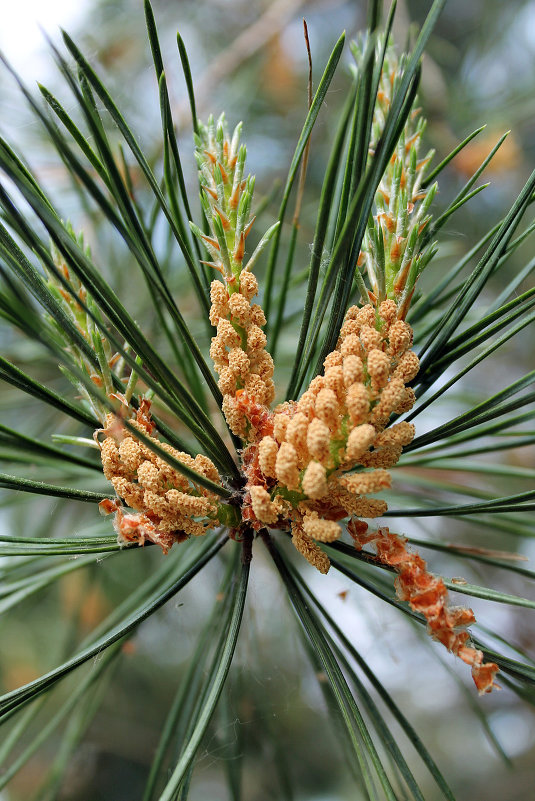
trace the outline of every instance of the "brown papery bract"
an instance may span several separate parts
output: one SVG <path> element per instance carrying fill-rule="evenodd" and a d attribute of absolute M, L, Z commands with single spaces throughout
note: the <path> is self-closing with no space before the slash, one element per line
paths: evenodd
<path fill-rule="evenodd" d="M 408 602 L 411 608 L 425 617 L 430 635 L 471 667 L 473 680 L 480 694 L 485 694 L 500 686 L 495 683 L 495 676 L 499 669 L 495 663 L 483 663 L 483 653 L 469 644 L 469 634 L 464 627 L 476 621 L 472 609 L 450 606 L 448 591 L 442 579 L 431 574 L 427 569 L 427 565 L 420 555 L 408 549 L 404 538 L 390 532 L 388 528 L 381 528 L 370 533 L 349 523 L 348 529 L 358 549 L 369 543 L 375 546 L 379 562 L 395 568 L 398 575 L 396 582 L 396 590 L 400 599 Z"/>

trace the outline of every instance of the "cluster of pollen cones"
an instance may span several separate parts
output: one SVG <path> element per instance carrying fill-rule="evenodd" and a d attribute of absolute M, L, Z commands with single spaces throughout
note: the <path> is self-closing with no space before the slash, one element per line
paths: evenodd
<path fill-rule="evenodd" d="M 136 542 L 142 545 L 149 542 L 159 545 L 166 554 L 174 543 L 185 541 L 190 536 L 201 536 L 218 524 L 217 509 L 218 496 L 190 481 L 138 439 L 132 430 L 127 430 L 119 418 L 111 414 L 106 418 L 106 427 L 95 432 L 100 448 L 104 475 L 111 483 L 117 495 L 134 513 L 125 512 L 120 502 L 105 499 L 99 506 L 104 514 L 115 513 L 115 526 L 120 542 L 127 543 Z M 154 426 L 150 414 L 150 403 L 144 399 L 131 422 L 133 427 L 176 459 L 212 481 L 221 484 L 219 472 L 210 459 L 202 454 L 192 457 L 153 436 Z"/>
<path fill-rule="evenodd" d="M 348 309 L 335 350 L 325 358 L 323 375 L 316 376 L 299 400 L 286 402 L 271 410 L 275 394 L 273 359 L 266 349 L 265 312 L 253 301 L 259 286 L 251 268 L 276 226 L 267 232 L 244 267 L 244 243 L 255 217 L 249 218 L 254 178 L 243 179 L 245 147 L 238 148 L 240 125 L 229 141 L 224 124 L 210 125 L 200 138 L 197 154 L 203 187 L 203 206 L 212 237 L 192 225 L 192 229 L 205 245 L 215 261 L 209 263 L 224 279 L 211 282 L 210 322 L 217 329 L 210 350 L 222 396 L 222 408 L 230 431 L 243 442 L 240 466 L 244 485 L 233 495 L 232 506 L 195 480 L 195 473 L 222 487 L 225 481 L 209 458 L 181 453 L 156 437 L 147 401 L 143 402 L 128 430 L 112 415 L 107 420 L 101 450 L 104 473 L 116 491 L 118 502 L 103 501 L 103 512 L 115 512 L 115 525 L 121 541 L 159 544 L 166 552 L 172 544 L 224 524 L 231 527 L 231 536 L 269 528 L 289 532 L 295 549 L 323 574 L 331 568 L 324 547 L 347 531 L 358 549 L 368 542 L 375 546 L 377 562 L 397 570 L 397 594 L 426 619 L 430 634 L 472 667 L 473 678 L 480 692 L 492 690 L 497 665 L 483 663 L 483 653 L 469 646 L 466 625 L 474 621 L 472 610 L 450 607 L 444 582 L 428 572 L 424 559 L 408 550 L 404 539 L 385 528 L 370 531 L 366 521 L 383 516 L 388 507 L 384 499 L 372 497 L 391 486 L 390 469 L 414 436 L 414 425 L 404 421 L 390 424 L 391 417 L 411 410 L 416 397 L 409 384 L 419 371 L 419 359 L 412 350 L 413 331 L 403 318 L 403 306 L 390 299 L 361 306 Z M 191 470 L 186 478 L 135 436 L 136 429 Z M 125 513 L 121 500 L 133 511 Z"/>
<path fill-rule="evenodd" d="M 384 500 L 368 497 L 389 487 L 391 480 L 387 469 L 396 463 L 403 449 L 414 437 L 414 427 L 405 421 L 384 429 L 392 414 L 406 412 L 414 403 L 414 392 L 406 385 L 418 372 L 418 359 L 411 350 L 412 332 L 408 324 L 396 318 L 397 307 L 394 301 L 385 300 L 377 311 L 370 305 L 348 309 L 337 347 L 324 361 L 324 375 L 316 377 L 298 401 L 285 403 L 266 416 L 256 434 L 257 441 L 248 446 L 243 456 L 250 507 L 250 519 L 255 527 L 269 525 L 278 527 L 281 520 L 289 522 L 295 547 L 321 572 L 327 572 L 330 560 L 316 542 L 330 542 L 341 536 L 342 528 L 338 521 L 348 517 L 377 518 L 387 510 Z M 243 415 L 247 414 L 242 400 Z"/>

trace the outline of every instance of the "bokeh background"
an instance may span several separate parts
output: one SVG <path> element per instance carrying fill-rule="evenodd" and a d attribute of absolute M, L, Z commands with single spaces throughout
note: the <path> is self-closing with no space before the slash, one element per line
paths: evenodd
<path fill-rule="evenodd" d="M 269 226 L 278 206 L 277 190 L 285 175 L 306 110 L 306 60 L 301 17 L 307 17 L 316 81 L 342 28 L 352 39 L 365 24 L 365 4 L 335 0 L 154 0 L 185 171 L 192 188 L 195 181 L 192 138 L 186 94 L 176 48 L 176 30 L 180 30 L 190 56 L 200 118 L 225 111 L 231 124 L 243 119 L 250 171 L 257 174 L 257 201 L 266 200 L 258 230 Z M 223 781 L 229 763 L 244 754 L 243 801 L 289 798 L 298 801 L 347 801 L 358 798 L 337 739 L 329 725 L 320 686 L 304 655 L 282 587 L 256 548 L 249 606 L 226 698 L 199 753 L 191 793 L 194 801 L 224 801 L 230 797 Z M 486 128 L 441 177 L 438 208 L 453 196 L 506 129 L 512 131 L 483 177 L 492 184 L 447 225 L 440 255 L 445 263 L 467 251 L 506 209 L 535 165 L 535 1 L 450 0 L 438 23 L 426 55 L 420 97 L 428 119 L 427 140 L 441 159 L 458 141 L 485 122 Z M 535 797 L 535 717 L 531 708 L 507 690 L 478 701 L 467 672 L 426 642 L 395 612 L 335 574 L 326 580 L 310 573 L 311 585 L 349 634 L 419 732 L 461 800 L 526 801 Z M 215 566 L 140 628 L 110 679 L 101 707 L 69 763 L 56 797 L 62 801 L 129 801 L 140 798 L 162 722 L 195 643 L 195 634 L 211 606 L 219 577 Z M 65 25 L 102 75 L 148 153 L 157 161 L 161 133 L 157 91 L 140 0 L 20 2 L 2 10 L 0 46 L 30 86 L 40 80 L 71 106 L 35 20 L 58 42 L 57 26 Z M 130 552 L 69 575 L 57 585 L 0 618 L 0 679 L 6 690 L 17 686 L 57 663 L 62 653 L 81 640 L 162 558 L 151 550 Z M 80 200 L 5 70 L 0 81 L 0 130 L 22 150 L 77 229 L 83 228 L 99 264 L 134 315 L 159 337 L 140 283 L 120 242 Z M 313 135 L 297 262 L 298 271 L 307 266 L 326 155 L 348 83 L 348 49 Z M 6 532 L 68 535 L 94 524 L 94 511 L 26 497 L 23 502 L 2 501 L 0 525 Z M 511 342 L 491 364 L 477 370 L 437 414 L 445 415 L 533 365 L 532 334 L 525 333 Z M 533 612 L 473 600 L 477 619 L 533 653 Z M 2 387 L 1 419 L 44 438 L 65 424 Z M 41 777 L 60 746 L 57 732 L 0 796 L 1 801 L 32 800 Z M 1 340 L 8 355 L 61 391 L 72 391 L 35 347 L 2 327 Z M 406 527 L 403 533 L 494 547 L 493 534 L 445 518 Z M 533 598 L 533 587 L 463 560 L 462 578 Z M 399 2 L 394 37 L 403 44 L 429 8 L 428 1 Z M 290 323 L 280 348 L 276 371 L 283 381 L 295 347 L 295 331 Z M 436 553 L 428 553 L 432 570 L 456 577 L 460 566 Z M 507 455 L 510 464 L 532 466 L 534 452 L 526 448 Z M 194 331 L 205 332 L 195 321 L 195 302 L 177 285 Z M 533 561 L 535 552 L 530 542 L 511 539 L 506 544 Z M 428 801 L 439 797 L 424 773 L 417 774 Z M 179 258 L 162 236 L 161 253 L 172 266 Z M 289 317 L 303 309 L 302 289 L 294 292 Z M 61 685 L 52 706 L 67 696 L 77 678 Z M 517 268 L 531 256 L 527 247 L 515 254 Z M 499 292 L 506 277 L 502 273 L 488 292 Z M 438 420 L 422 419 L 428 428 Z"/>

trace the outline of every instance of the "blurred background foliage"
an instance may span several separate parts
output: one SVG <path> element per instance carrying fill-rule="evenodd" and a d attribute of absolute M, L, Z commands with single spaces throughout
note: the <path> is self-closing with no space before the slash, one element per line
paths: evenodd
<path fill-rule="evenodd" d="M 258 230 L 266 229 L 277 210 L 280 190 L 306 111 L 307 60 L 300 18 L 306 16 L 315 68 L 319 75 L 342 28 L 353 38 L 365 23 L 365 4 L 339 0 L 154 0 L 184 169 L 193 195 L 196 177 L 188 105 L 176 47 L 177 28 L 188 48 L 201 119 L 224 110 L 231 123 L 244 119 L 250 171 L 257 174 L 257 203 L 264 207 Z M 198 758 L 190 798 L 201 801 L 224 801 L 230 797 L 223 778 L 232 774 L 244 754 L 241 798 L 247 801 L 287 798 L 306 801 L 343 801 L 357 797 L 330 726 L 320 684 L 309 667 L 276 577 L 256 551 L 249 604 L 230 681 Z M 488 126 L 443 173 L 439 189 L 445 205 L 507 129 L 512 131 L 483 177 L 493 183 L 449 224 L 441 257 L 446 265 L 469 249 L 508 205 L 535 164 L 535 1 L 450 0 L 438 23 L 425 58 L 420 98 L 428 118 L 427 141 L 441 158 L 478 125 Z M 362 591 L 334 574 L 327 582 L 313 574 L 309 582 L 404 710 L 449 780 L 459 800 L 524 801 L 532 797 L 535 780 L 535 715 L 509 689 L 478 701 L 467 674 L 446 657 L 445 662 L 398 613 Z M 65 777 L 43 795 L 34 792 L 46 768 L 61 757 L 61 726 L 0 796 L 0 800 L 125 801 L 140 798 L 162 725 L 180 679 L 189 666 L 198 628 L 210 611 L 220 579 L 211 567 L 184 592 L 144 624 L 120 656 L 99 710 L 67 766 Z M 0 618 L 0 677 L 5 690 L 13 689 L 56 664 L 160 564 L 161 554 L 150 551 L 124 554 L 117 572 L 113 555 L 69 575 Z M 70 33 L 90 57 L 155 163 L 159 158 L 160 125 L 158 93 L 139 0 L 88 0 L 84 23 Z M 121 241 L 84 202 L 27 112 L 13 83 L 4 79 L 0 88 L 3 109 L 2 130 L 28 157 L 46 185 L 62 195 L 62 210 L 85 235 L 105 275 L 155 344 L 167 347 L 142 283 Z M 2 497 L 0 525 L 15 535 L 56 533 L 65 537 L 95 524 L 109 532 L 110 523 L 95 521 L 94 511 L 39 497 L 19 499 Z M 297 272 L 307 266 L 326 156 L 348 83 L 348 70 L 338 71 L 314 132 L 298 247 Z M 461 401 L 486 392 L 513 374 L 511 364 L 534 368 L 532 343 L 527 334 L 514 338 L 489 366 L 474 371 L 457 392 Z M 12 388 L 1 388 L 1 422 L 46 439 L 53 432 L 72 433 L 61 420 Z M 477 619 L 502 631 L 507 640 L 533 652 L 533 611 L 472 600 Z M 72 394 L 53 362 L 32 345 L 2 326 L 2 351 L 56 391 Z M 447 518 L 417 521 L 403 533 L 492 548 L 494 533 Z M 156 246 L 191 321 L 197 313 L 195 297 L 183 296 L 181 256 L 163 235 Z M 429 8 L 427 1 L 400 2 L 394 36 L 402 45 Z M 50 709 L 69 696 L 97 662 L 65 680 L 46 703 Z M 298 319 L 281 341 L 276 369 L 281 378 L 295 348 Z M 463 561 L 463 579 L 493 586 L 493 568 Z M 500 589 L 532 597 L 532 588 L 516 573 L 499 574 Z M 460 568 L 442 553 L 430 553 L 431 569 L 450 577 Z M 35 76 L 65 101 L 50 59 L 46 74 Z M 533 465 L 533 448 L 507 452 L 511 465 Z M 511 539 L 510 548 L 535 559 L 532 542 Z M 438 797 L 427 776 L 415 774 L 430 801 Z M 302 287 L 296 289 L 289 313 L 303 311 Z M 526 249 L 519 248 L 512 260 L 517 267 L 527 261 Z M 191 327 L 203 342 L 207 333 L 201 319 Z M 144 191 L 130 164 L 134 196 Z M 33 733 L 48 716 L 45 709 L 34 717 Z M 35 464 L 24 466 L 25 475 L 38 475 Z M 83 709 L 74 725 L 84 730 Z M 80 479 L 74 470 L 71 485 Z"/>

